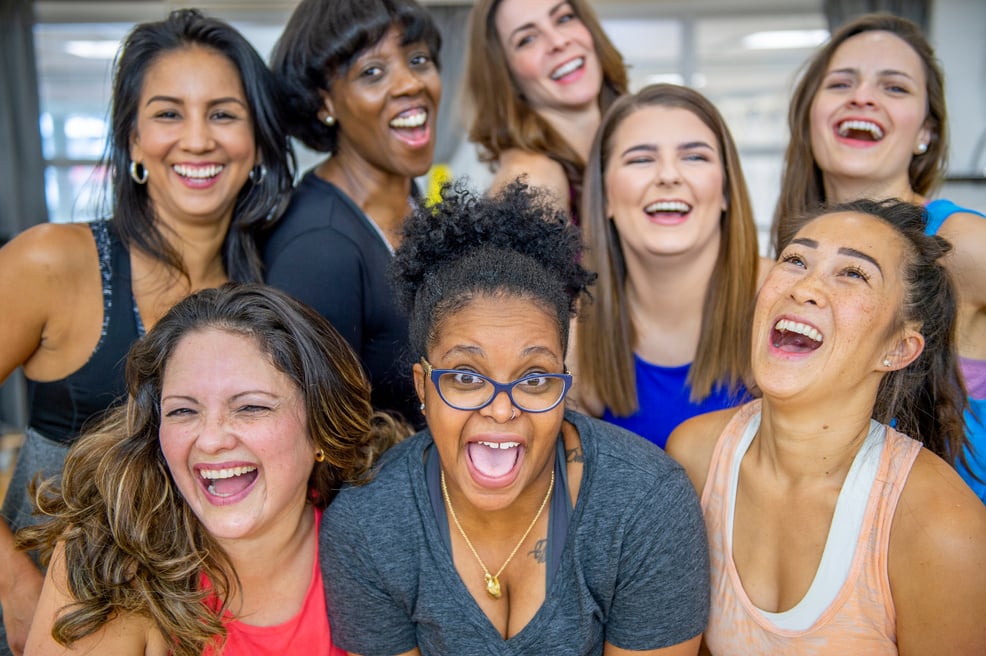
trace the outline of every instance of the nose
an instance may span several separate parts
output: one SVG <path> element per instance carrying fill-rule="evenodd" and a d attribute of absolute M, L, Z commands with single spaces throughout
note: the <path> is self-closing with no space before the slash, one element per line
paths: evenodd
<path fill-rule="evenodd" d="M 208 454 L 217 454 L 234 447 L 236 442 L 235 432 L 230 425 L 229 418 L 225 416 L 213 413 L 204 417 L 200 425 L 200 430 L 197 436 L 196 445 L 198 450 Z"/>
<path fill-rule="evenodd" d="M 808 272 L 794 284 L 791 293 L 791 297 L 796 303 L 818 306 L 825 306 L 825 302 L 824 285 L 817 274 L 813 272 Z"/>
<path fill-rule="evenodd" d="M 673 186 L 682 182 L 677 160 L 675 158 L 667 156 L 663 156 L 658 158 L 656 167 L 655 184 L 659 186 Z"/>
<path fill-rule="evenodd" d="M 207 152 L 215 147 L 215 143 L 207 117 L 190 117 L 184 122 L 181 143 L 184 149 L 191 152 Z"/>
<path fill-rule="evenodd" d="M 412 96 L 420 93 L 424 86 L 424 82 L 421 78 L 421 74 L 406 63 L 397 67 L 395 74 L 395 80 L 393 88 L 393 95 L 398 96 Z"/>
<path fill-rule="evenodd" d="M 516 409 L 514 405 L 506 391 L 501 391 L 495 395 L 493 401 L 481 410 L 485 415 L 491 417 L 498 423 L 506 423 L 512 418 L 518 416 L 520 411 Z"/>
<path fill-rule="evenodd" d="M 545 29 L 544 34 L 551 49 L 556 50 L 561 50 L 568 45 L 570 39 L 566 31 L 555 25 L 551 25 Z"/>
<path fill-rule="evenodd" d="M 876 104 L 874 90 L 873 86 L 865 81 L 863 81 L 853 86 L 849 99 L 850 106 L 857 107 L 874 107 Z"/>

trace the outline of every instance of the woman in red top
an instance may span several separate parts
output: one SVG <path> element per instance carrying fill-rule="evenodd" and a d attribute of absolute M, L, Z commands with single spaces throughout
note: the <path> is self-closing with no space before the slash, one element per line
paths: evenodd
<path fill-rule="evenodd" d="M 362 482 L 377 450 L 397 437 L 394 423 L 373 419 L 368 384 L 355 355 L 338 333 L 316 313 L 282 293 L 266 287 L 233 284 L 195 294 L 178 304 L 132 349 L 127 362 L 128 403 L 80 441 L 67 458 L 60 491 L 49 482 L 37 494 L 38 506 L 52 521 L 19 534 L 25 545 L 53 555 L 26 647 L 29 654 L 51 654 L 90 649 L 116 654 L 342 654 L 331 641 L 318 561 L 317 534 L 321 511 L 344 482 Z"/>

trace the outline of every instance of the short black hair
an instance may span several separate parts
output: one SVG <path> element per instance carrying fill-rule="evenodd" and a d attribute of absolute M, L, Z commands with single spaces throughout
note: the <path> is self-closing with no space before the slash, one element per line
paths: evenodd
<path fill-rule="evenodd" d="M 291 136 L 296 137 L 312 150 L 330 153 L 336 151 L 338 126 L 328 126 L 317 115 L 323 104 L 322 91 L 329 89 L 332 79 L 345 72 L 361 54 L 381 41 L 392 26 L 401 29 L 402 45 L 425 42 L 437 67 L 441 43 L 440 33 L 430 13 L 414 0 L 302 0 L 292 14 L 272 53 L 271 66 L 279 83 Z"/>
<path fill-rule="evenodd" d="M 516 180 L 494 196 L 481 196 L 459 181 L 447 184 L 441 189 L 441 200 L 435 205 L 419 208 L 405 222 L 402 242 L 395 254 L 392 271 L 397 299 L 408 316 L 411 347 L 417 357 L 423 356 L 446 318 L 477 297 L 508 295 L 531 299 L 556 315 L 562 347 L 567 348 L 569 322 L 597 275 L 580 265 L 581 241 L 579 230 L 569 222 L 568 216 L 545 192 Z"/>

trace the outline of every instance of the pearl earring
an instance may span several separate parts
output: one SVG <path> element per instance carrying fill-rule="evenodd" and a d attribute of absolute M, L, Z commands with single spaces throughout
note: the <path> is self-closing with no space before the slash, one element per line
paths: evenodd
<path fill-rule="evenodd" d="M 926 153 L 928 149 L 928 144 L 923 142 L 918 144 L 917 150 L 917 154 L 921 155 Z"/>
<path fill-rule="evenodd" d="M 327 115 L 324 120 L 324 123 L 328 126 L 333 126 L 336 122 L 336 121 L 335 117 L 331 115 Z"/>
<path fill-rule="evenodd" d="M 885 357 L 882 363 L 884 367 L 890 367 L 892 363 L 889 357 Z"/>

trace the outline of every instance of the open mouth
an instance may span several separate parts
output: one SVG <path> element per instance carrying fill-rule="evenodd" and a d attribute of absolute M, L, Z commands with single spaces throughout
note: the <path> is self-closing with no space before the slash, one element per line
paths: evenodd
<path fill-rule="evenodd" d="M 430 139 L 430 131 L 428 123 L 428 111 L 422 108 L 414 108 L 400 113 L 389 122 L 389 126 L 401 140 L 413 146 L 419 146 L 427 143 Z"/>
<path fill-rule="evenodd" d="M 486 441 L 478 441 L 467 444 L 467 453 L 475 472 L 485 479 L 503 479 L 514 471 L 519 461 L 522 450 L 519 442 L 506 441 L 502 442 Z"/>
<path fill-rule="evenodd" d="M 214 164 L 198 166 L 185 164 L 176 164 L 172 166 L 172 170 L 181 177 L 194 181 L 206 181 L 216 177 L 225 169 L 223 165 Z"/>
<path fill-rule="evenodd" d="M 561 65 L 552 71 L 550 75 L 551 79 L 557 81 L 583 68 L 585 64 L 585 57 L 578 57 Z"/>
<path fill-rule="evenodd" d="M 689 213 L 692 209 L 692 206 L 682 201 L 672 200 L 661 200 L 648 205 L 643 209 L 648 215 L 652 216 L 671 215 L 669 216 L 679 217 Z"/>
<path fill-rule="evenodd" d="M 840 137 L 863 141 L 878 142 L 884 137 L 884 132 L 882 128 L 874 122 L 863 120 L 854 119 L 843 121 L 837 125 L 837 132 Z"/>
<path fill-rule="evenodd" d="M 219 498 L 227 498 L 242 492 L 255 482 L 258 474 L 257 467 L 253 466 L 240 466 L 231 468 L 215 469 L 199 469 L 199 474 L 208 493 Z"/>
<path fill-rule="evenodd" d="M 805 353 L 813 351 L 820 347 L 823 342 L 823 336 L 818 330 L 808 324 L 786 319 L 780 319 L 774 326 L 771 333 L 771 343 L 774 348 L 789 353 Z"/>

